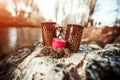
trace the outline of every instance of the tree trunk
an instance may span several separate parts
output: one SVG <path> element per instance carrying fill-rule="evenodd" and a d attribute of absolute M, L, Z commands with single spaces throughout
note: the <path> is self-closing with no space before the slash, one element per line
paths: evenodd
<path fill-rule="evenodd" d="M 88 21 L 86 25 L 86 27 L 91 26 L 93 26 L 93 22 L 92 15 L 93 15 L 96 2 L 96 0 L 92 0 L 90 7 L 89 18 L 88 16 Z"/>

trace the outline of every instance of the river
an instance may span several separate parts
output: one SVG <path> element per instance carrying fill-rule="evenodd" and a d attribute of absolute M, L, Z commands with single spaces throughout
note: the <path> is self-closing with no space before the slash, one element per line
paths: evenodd
<path fill-rule="evenodd" d="M 17 49 L 22 47 L 25 46 L 33 45 L 41 41 L 42 41 L 41 29 L 40 28 L 36 28 L 24 27 L 8 27 L 0 26 L 1 27 L 0 30 L 0 54 L 9 54 L 13 52 Z"/>

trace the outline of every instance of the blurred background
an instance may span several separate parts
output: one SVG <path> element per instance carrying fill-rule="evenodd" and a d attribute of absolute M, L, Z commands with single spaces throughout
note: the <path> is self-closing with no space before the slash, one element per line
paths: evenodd
<path fill-rule="evenodd" d="M 112 43 L 120 43 L 120 0 L 0 0 L 0 59 L 4 58 L 6 56 L 15 52 L 18 48 L 27 47 L 31 47 L 35 46 L 38 42 L 42 41 L 41 32 L 41 31 L 40 27 L 42 22 L 51 21 L 56 22 L 58 26 L 66 27 L 67 24 L 81 24 L 85 27 L 82 42 L 81 41 L 82 44 L 87 43 L 87 44 L 94 43 L 99 45 L 103 48 L 105 44 Z"/>

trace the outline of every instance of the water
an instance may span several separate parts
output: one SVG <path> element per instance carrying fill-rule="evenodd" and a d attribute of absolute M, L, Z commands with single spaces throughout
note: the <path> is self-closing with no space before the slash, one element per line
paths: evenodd
<path fill-rule="evenodd" d="M 24 27 L 20 28 L 22 27 L 8 27 L 0 26 L 1 27 L 0 30 L 0 55 L 3 54 L 9 54 L 13 52 L 17 49 L 22 47 L 25 46 L 33 45 L 41 41 L 42 40 L 41 29 L 40 28 L 36 28 Z"/>

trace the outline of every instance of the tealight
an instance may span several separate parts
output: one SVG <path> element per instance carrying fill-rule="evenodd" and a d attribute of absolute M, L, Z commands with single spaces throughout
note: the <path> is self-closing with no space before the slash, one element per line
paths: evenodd
<path fill-rule="evenodd" d="M 57 49 L 61 49 L 65 47 L 66 43 L 66 41 L 64 39 L 54 38 L 52 40 L 52 48 Z"/>

